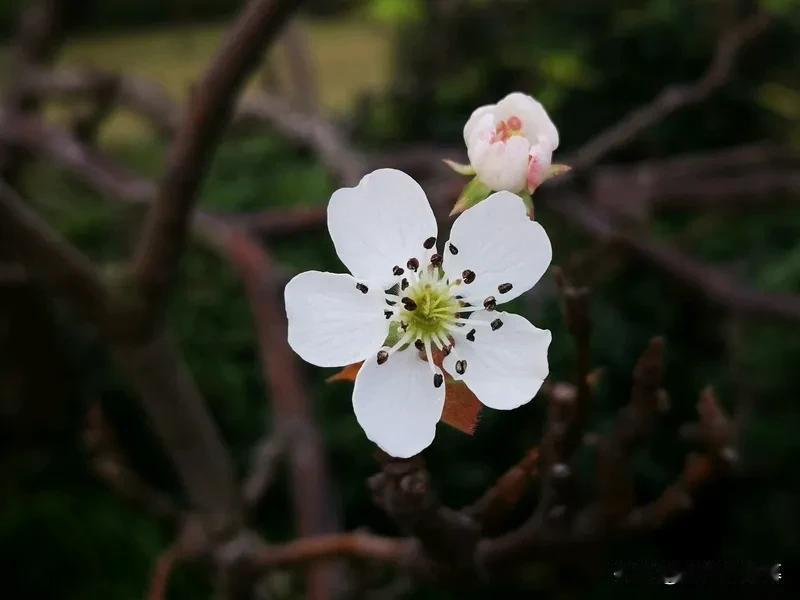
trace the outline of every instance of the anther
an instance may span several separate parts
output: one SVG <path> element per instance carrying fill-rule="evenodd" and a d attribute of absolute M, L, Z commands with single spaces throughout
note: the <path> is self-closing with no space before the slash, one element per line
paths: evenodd
<path fill-rule="evenodd" d="M 458 360 L 455 365 L 455 369 L 456 371 L 459 375 L 463 375 L 465 372 L 467 367 L 467 363 L 466 360 Z"/>
<path fill-rule="evenodd" d="M 498 319 L 493 320 L 491 323 L 491 328 L 494 332 L 503 326 L 503 324 L 502 320 L 498 318 Z"/>
<path fill-rule="evenodd" d="M 399 276 L 403 274 L 404 273 L 404 269 L 397 265 L 393 267 L 393 271 L 392 271 L 395 276 Z"/>
<path fill-rule="evenodd" d="M 407 261 L 407 268 L 412 271 L 417 271 L 417 270 L 419 266 L 419 262 L 417 258 L 413 257 Z"/>
<path fill-rule="evenodd" d="M 475 335 L 476 331 L 473 327 L 468 333 L 467 332 L 466 339 L 472 342 L 476 341 L 475 340 Z"/>
<path fill-rule="evenodd" d="M 416 302 L 410 298 L 408 297 L 402 297 L 401 301 L 404 307 L 407 311 L 412 311 L 416 310 L 417 306 Z"/>
<path fill-rule="evenodd" d="M 427 249 L 432 249 L 436 242 L 436 238 L 434 237 L 428 237 L 423 244 L 424 248 Z"/>
<path fill-rule="evenodd" d="M 421 351 L 424 350 L 425 347 L 423 342 L 421 339 L 417 339 L 414 343 L 414 344 L 417 349 Z"/>
<path fill-rule="evenodd" d="M 473 282 L 475 279 L 475 273 L 468 269 L 463 271 L 462 276 L 463 281 L 465 284 L 469 284 Z"/>
<path fill-rule="evenodd" d="M 513 287 L 511 283 L 503 283 L 498 286 L 498 289 L 499 293 L 504 294 L 510 291 Z"/>
<path fill-rule="evenodd" d="M 492 311 L 495 310 L 496 306 L 496 299 L 492 296 L 490 296 L 485 299 L 483 304 L 484 308 L 488 311 Z"/>
<path fill-rule="evenodd" d="M 377 361 L 378 365 L 382 365 L 383 364 L 388 360 L 389 356 L 388 352 L 384 350 L 380 350 L 377 354 Z"/>
<path fill-rule="evenodd" d="M 433 382 L 435 387 L 438 388 L 442 386 L 444 380 L 442 375 L 438 373 L 436 373 L 433 378 Z"/>
<path fill-rule="evenodd" d="M 394 313 L 390 310 L 385 310 L 384 313 L 386 319 L 390 319 Z"/>
<path fill-rule="evenodd" d="M 409 287 L 409 284 L 408 280 L 404 278 L 401 282 L 401 290 L 405 290 L 406 289 Z"/>
<path fill-rule="evenodd" d="M 442 255 L 438 253 L 434 253 L 431 257 L 430 261 L 432 265 L 437 266 L 441 265 L 443 261 L 443 259 Z"/>
<path fill-rule="evenodd" d="M 445 357 L 449 355 L 452 351 L 452 347 L 448 345 L 445 344 L 441 349 L 442 353 Z"/>
<path fill-rule="evenodd" d="M 364 294 L 368 293 L 368 287 L 362 283 L 356 283 L 356 288 Z"/>
<path fill-rule="evenodd" d="M 448 246 L 450 252 L 454 255 L 458 254 L 458 248 L 451 243 Z"/>

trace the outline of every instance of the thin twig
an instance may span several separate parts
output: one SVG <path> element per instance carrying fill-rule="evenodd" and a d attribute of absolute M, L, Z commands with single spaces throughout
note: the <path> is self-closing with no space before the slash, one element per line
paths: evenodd
<path fill-rule="evenodd" d="M 734 28 L 723 33 L 718 42 L 715 53 L 705 72 L 699 79 L 688 84 L 668 86 L 647 104 L 631 112 L 616 124 L 592 138 L 564 161 L 576 171 L 585 169 L 596 164 L 614 150 L 628 143 L 679 109 L 702 101 L 729 80 L 739 53 L 744 46 L 766 29 L 770 22 L 770 16 L 762 13 L 749 18 Z"/>

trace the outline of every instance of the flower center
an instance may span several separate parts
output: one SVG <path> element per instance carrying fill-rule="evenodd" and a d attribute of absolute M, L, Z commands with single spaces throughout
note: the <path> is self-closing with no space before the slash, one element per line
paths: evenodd
<path fill-rule="evenodd" d="M 516 135 L 523 135 L 522 129 L 523 125 L 521 119 L 516 116 L 511 116 L 506 120 L 500 121 L 496 126 L 495 131 L 492 137 L 492 143 L 499 142 L 504 142 Z"/>
<path fill-rule="evenodd" d="M 422 273 L 420 278 L 417 282 L 406 289 L 402 299 L 403 308 L 398 316 L 401 326 L 405 325 L 406 330 L 412 338 L 435 343 L 440 339 L 444 341 L 448 340 L 448 333 L 455 324 L 456 314 L 463 309 L 459 301 L 454 295 L 439 269 L 435 268 L 430 271 Z"/>

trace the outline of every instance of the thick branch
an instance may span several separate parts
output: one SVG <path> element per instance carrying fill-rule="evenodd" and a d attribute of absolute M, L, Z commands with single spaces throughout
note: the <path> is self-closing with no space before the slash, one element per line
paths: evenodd
<path fill-rule="evenodd" d="M 226 527 L 238 525 L 240 514 L 239 496 L 233 467 L 229 455 L 207 410 L 204 402 L 182 358 L 166 333 L 160 333 L 143 343 L 116 343 L 114 350 L 119 364 L 136 390 L 142 404 L 171 459 L 193 506 L 215 518 L 221 533 Z"/>
<path fill-rule="evenodd" d="M 194 92 L 187 112 L 173 142 L 156 202 L 150 210 L 134 261 L 134 274 L 145 296 L 151 319 L 157 317 L 162 312 L 172 279 L 182 255 L 198 191 L 215 148 L 232 112 L 236 95 L 246 77 L 255 66 L 263 51 L 274 38 L 293 11 L 299 6 L 300 0 L 250 0 L 228 33 L 222 45 Z"/>

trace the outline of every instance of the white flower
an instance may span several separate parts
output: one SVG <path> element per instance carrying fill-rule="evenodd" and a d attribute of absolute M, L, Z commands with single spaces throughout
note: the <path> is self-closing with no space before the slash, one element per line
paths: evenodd
<path fill-rule="evenodd" d="M 540 103 L 530 96 L 517 92 L 508 95 L 495 105 L 486 105 L 474 110 L 464 128 L 464 136 L 470 162 L 479 179 L 492 190 L 505 190 L 517 193 L 525 189 L 532 193 L 544 179 L 551 164 L 552 154 L 559 144 L 558 131 Z"/>
<path fill-rule="evenodd" d="M 460 215 L 452 227 L 450 240 L 437 252 L 437 224 L 423 189 L 409 176 L 399 170 L 381 169 L 365 176 L 356 187 L 339 189 L 332 195 L 328 208 L 328 228 L 338 255 L 353 275 L 311 271 L 299 274 L 286 285 L 285 296 L 290 346 L 306 361 L 322 367 L 344 366 L 364 360 L 355 382 L 353 404 L 357 419 L 369 438 L 390 455 L 409 458 L 432 443 L 445 400 L 444 374 L 432 357 L 437 350 L 445 355 L 442 366 L 452 378 L 464 381 L 486 407 L 511 410 L 531 400 L 548 374 L 547 350 L 552 336 L 519 316 L 494 310 L 496 306 L 519 296 L 538 281 L 551 262 L 551 244 L 542 226 L 528 218 L 521 198 L 508 192 L 499 192 Z"/>

